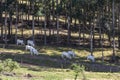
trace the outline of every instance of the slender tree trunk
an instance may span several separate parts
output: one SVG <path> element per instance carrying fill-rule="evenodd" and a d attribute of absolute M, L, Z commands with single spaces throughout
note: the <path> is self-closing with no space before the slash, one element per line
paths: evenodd
<path fill-rule="evenodd" d="M 95 26 L 93 25 L 93 46 L 97 46 L 95 45 L 95 33 L 97 33 L 97 32 L 95 32 Z M 94 24 L 94 23 L 93 23 Z"/>
<path fill-rule="evenodd" d="M 15 41 L 17 41 L 17 36 L 18 24 L 18 3 L 16 3 L 16 18 L 15 29 L 16 27 L 15 36 Z"/>
<path fill-rule="evenodd" d="M 0 22 L 2 25 L 2 9 L 3 5 L 2 0 L 0 2 Z"/>
<path fill-rule="evenodd" d="M 113 49 L 112 60 L 115 61 L 116 60 L 115 57 L 115 9 L 114 11 L 115 6 L 113 5 L 115 5 L 114 0 L 113 0 L 112 5 L 112 20 L 113 18 L 112 22 L 113 20 L 112 24 L 113 36 L 112 34 L 113 38 Z"/>
<path fill-rule="evenodd" d="M 53 35 L 54 37 L 54 32 L 55 22 L 55 18 L 54 20 L 55 16 L 55 9 L 54 11 L 55 4 L 54 0 L 52 0 L 52 18 L 53 24 L 52 22 L 53 30 Z M 54 38 L 53 37 L 53 39 L 54 39 Z"/>
<path fill-rule="evenodd" d="M 92 28 L 92 25 L 91 25 L 91 29 L 90 29 L 90 51 L 92 56 L 93 55 L 93 28 Z M 90 23 L 91 24 L 91 23 Z"/>
<path fill-rule="evenodd" d="M 59 17 L 57 15 L 57 45 L 59 41 Z"/>
<path fill-rule="evenodd" d="M 46 21 L 46 17 L 45 15 L 44 27 L 44 45 L 47 45 L 46 36 L 46 25 L 47 25 Z"/>
<path fill-rule="evenodd" d="M 120 14 L 119 12 L 119 16 L 118 25 L 118 46 L 120 50 Z M 119 7 L 119 9 L 120 9 L 120 8 Z"/>
<path fill-rule="evenodd" d="M 59 41 L 59 13 L 57 11 L 57 45 Z M 57 6 L 57 10 L 58 8 L 58 0 L 56 0 Z"/>
<path fill-rule="evenodd" d="M 11 29 L 12 25 L 11 27 L 12 20 L 12 16 L 9 12 L 9 17 L 8 28 L 8 35 L 10 38 L 11 33 L 10 35 Z"/>
<path fill-rule="evenodd" d="M 30 16 L 30 12 L 31 6 L 31 2 L 28 2 L 29 5 L 27 6 L 29 7 L 28 12 L 28 19 L 27 22 L 28 20 L 28 24 L 29 26 Z"/>
<path fill-rule="evenodd" d="M 8 22 L 7 17 L 7 11 L 5 11 L 5 27 L 4 25 L 5 29 L 5 36 L 4 36 L 6 40 L 7 38 L 7 20 Z"/>
<path fill-rule="evenodd" d="M 79 44 L 81 45 L 80 39 L 81 37 L 81 28 L 80 27 L 81 25 L 79 23 Z"/>
<path fill-rule="evenodd" d="M 3 24 L 2 26 L 3 22 L 3 19 L 2 15 L 3 13 L 3 9 L 2 11 L 3 5 L 2 0 L 0 2 L 0 17 L 1 29 L 1 36 L 3 36 Z"/>
<path fill-rule="evenodd" d="M 10 32 L 11 30 L 10 34 L 12 35 L 13 34 L 12 31 L 12 24 L 13 18 L 11 16 L 10 27 L 11 25 L 10 29 L 11 28 Z"/>
<path fill-rule="evenodd" d="M 111 17 L 111 14 L 110 16 L 111 12 L 111 7 L 109 2 L 107 3 L 109 4 L 108 7 L 109 5 L 108 9 L 109 21 L 110 24 L 111 20 L 110 21 Z M 108 45 L 111 46 L 111 38 L 112 40 L 111 36 L 111 32 L 113 30 L 108 31 L 108 40 L 110 44 Z"/>
<path fill-rule="evenodd" d="M 85 46 L 85 23 L 83 23 L 82 28 L 83 40 L 83 46 Z"/>
<path fill-rule="evenodd" d="M 6 48 L 7 44 L 7 23 L 8 19 L 7 16 L 8 14 L 6 8 L 5 10 L 5 21 L 4 26 L 5 30 L 5 34 L 3 38 L 3 40 L 5 43 L 4 48 Z M 6 0 L 5 6 L 7 6 L 7 2 Z"/>
<path fill-rule="evenodd" d="M 4 39 L 6 40 L 7 39 L 7 21 L 8 21 L 7 15 L 8 15 L 6 8 L 5 8 L 5 22 L 4 22 L 4 27 L 5 27 L 5 35 L 4 35 Z M 7 6 L 7 0 L 6 0 L 5 6 Z M 5 42 L 6 43 L 6 42 Z M 5 45 L 6 45 L 6 44 Z"/>
<path fill-rule="evenodd" d="M 32 8 L 33 12 L 32 17 L 32 39 L 35 44 L 34 35 L 35 26 L 34 13 L 34 3 L 32 3 Z"/>
<path fill-rule="evenodd" d="M 24 22 L 23 15 L 24 17 L 23 13 L 23 9 L 22 8 L 22 13 L 21 18 L 22 22 L 21 20 L 22 24 L 22 30 L 21 35 L 22 33 L 22 39 L 24 37 L 23 34 L 24 36 L 23 31 Z"/>
<path fill-rule="evenodd" d="M 68 35 L 67 40 L 68 44 L 70 44 L 70 17 L 68 17 L 68 28 L 67 26 L 68 31 Z"/>

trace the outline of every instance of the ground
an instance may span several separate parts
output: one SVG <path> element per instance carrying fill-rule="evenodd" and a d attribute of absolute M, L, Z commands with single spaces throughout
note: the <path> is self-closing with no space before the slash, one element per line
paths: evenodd
<path fill-rule="evenodd" d="M 19 62 L 19 63 L 21 67 L 18 69 L 17 69 L 10 73 L 6 72 L 0 75 L 1 80 L 74 80 L 74 75 L 75 73 L 71 69 L 70 67 L 72 63 L 78 63 L 83 65 L 86 67 L 85 71 L 85 75 L 88 80 L 119 80 L 120 78 L 120 73 L 119 75 L 120 69 L 120 64 L 118 63 L 110 63 L 109 60 L 109 56 L 111 55 L 110 51 L 112 50 L 110 49 L 104 49 L 105 61 L 104 63 L 101 62 L 100 55 L 97 55 L 101 53 L 97 48 L 94 54 L 95 54 L 96 61 L 95 63 L 89 62 L 91 61 L 86 60 L 86 56 L 89 54 L 89 50 L 81 48 L 69 47 L 47 46 L 43 46 L 35 47 L 39 50 L 39 54 L 38 56 L 34 55 L 30 55 L 29 51 L 27 51 L 25 50 L 25 46 L 17 46 L 13 44 L 11 44 L 5 49 L 1 47 L 3 46 L 1 43 L 0 54 L 1 52 L 0 57 L 1 55 L 0 59 L 3 60 L 9 58 L 13 59 L 15 61 Z M 62 51 L 66 51 L 69 50 L 74 50 L 77 55 L 78 56 L 74 59 L 70 61 L 64 62 L 66 61 L 61 60 L 61 59 L 60 55 Z M 80 72 L 78 79 L 81 80 L 82 80 L 83 77 Z"/>

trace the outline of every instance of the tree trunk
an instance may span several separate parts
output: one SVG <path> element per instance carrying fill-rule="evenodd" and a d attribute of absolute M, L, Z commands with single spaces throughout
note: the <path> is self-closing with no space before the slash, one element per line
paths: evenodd
<path fill-rule="evenodd" d="M 81 28 L 80 27 L 81 25 L 79 23 L 79 44 L 81 45 L 80 39 L 81 37 Z"/>
<path fill-rule="evenodd" d="M 91 25 L 91 29 L 90 29 L 90 51 L 92 56 L 93 55 L 93 26 Z M 90 23 L 91 24 L 91 23 Z"/>
<path fill-rule="evenodd" d="M 7 10 L 5 10 L 5 23 L 4 22 L 5 34 L 3 38 L 3 40 L 5 42 L 4 48 L 6 48 L 7 47 L 7 21 L 8 21 L 7 15 L 8 15 Z M 7 5 L 6 3 L 5 5 Z M 6 2 L 7 3 L 7 2 Z"/>
<path fill-rule="evenodd" d="M 18 3 L 16 3 L 16 18 L 15 29 L 16 27 L 15 36 L 15 43 L 17 40 L 17 36 L 18 24 Z"/>
<path fill-rule="evenodd" d="M 23 15 L 24 17 L 23 13 L 23 9 L 22 8 L 22 13 L 21 18 L 22 22 L 21 20 L 22 23 L 22 27 L 21 25 L 22 29 L 22 33 L 21 31 L 22 37 L 23 39 L 24 37 L 23 31 L 24 23 Z"/>
<path fill-rule="evenodd" d="M 82 28 L 83 40 L 83 46 L 85 46 L 85 24 L 83 22 Z"/>
<path fill-rule="evenodd" d="M 57 45 L 59 41 L 59 17 L 57 15 Z"/>
<path fill-rule="evenodd" d="M 113 0 L 112 5 L 112 24 L 113 36 L 112 34 L 113 40 L 113 50 L 112 59 L 114 63 L 116 59 L 115 56 L 115 12 L 114 7 L 115 9 L 114 3 L 115 5 L 114 1 L 115 0 Z"/>
<path fill-rule="evenodd" d="M 0 1 L 0 22 L 2 25 L 2 9 L 3 5 L 2 1 Z"/>
<path fill-rule="evenodd" d="M 119 15 L 118 26 L 118 46 L 120 50 L 120 13 Z"/>
<path fill-rule="evenodd" d="M 12 26 L 13 22 L 12 24 L 13 19 L 12 17 L 10 24 L 11 28 L 11 30 L 10 34 L 12 35 L 13 34 L 12 30 Z"/>
<path fill-rule="evenodd" d="M 34 35 L 35 26 L 34 13 L 34 3 L 32 3 L 32 12 L 33 10 L 32 19 L 32 39 L 35 44 Z"/>
<path fill-rule="evenodd" d="M 44 27 L 44 45 L 48 44 L 47 43 L 46 38 L 46 24 L 47 26 L 46 21 L 46 17 L 45 15 Z"/>
<path fill-rule="evenodd" d="M 68 17 L 68 26 L 67 27 L 68 31 L 68 35 L 67 40 L 68 44 L 70 44 L 70 17 Z"/>
<path fill-rule="evenodd" d="M 10 34 L 11 36 L 10 32 L 11 34 L 11 29 L 12 25 L 11 27 L 12 20 L 12 16 L 9 12 L 9 17 L 8 28 L 8 36 L 10 39 Z"/>

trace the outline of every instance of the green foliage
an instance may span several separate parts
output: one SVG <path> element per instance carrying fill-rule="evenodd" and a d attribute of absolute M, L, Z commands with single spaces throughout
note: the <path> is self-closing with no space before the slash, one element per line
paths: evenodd
<path fill-rule="evenodd" d="M 15 69 L 19 68 L 20 67 L 18 63 L 14 61 L 11 60 L 13 59 L 6 59 L 6 60 L 0 63 L 0 72 L 4 72 L 5 71 L 10 72 L 14 70 Z"/>
<path fill-rule="evenodd" d="M 15 69 L 19 68 L 19 64 L 11 59 L 5 59 L 7 60 L 3 61 L 3 66 L 4 64 L 5 71 L 9 71 L 10 72 L 14 70 Z"/>
<path fill-rule="evenodd" d="M 77 64 L 72 64 L 71 66 L 73 70 L 75 73 L 75 78 L 73 79 L 77 80 L 77 78 L 79 74 L 79 71 L 83 76 L 83 80 L 86 80 L 86 78 L 84 74 L 85 67 L 83 65 L 81 66 Z"/>
<path fill-rule="evenodd" d="M 83 72 L 85 68 L 84 66 L 81 66 L 77 64 L 72 64 L 71 66 L 75 73 Z"/>
<path fill-rule="evenodd" d="M 0 72 L 4 72 L 5 71 L 10 72 L 14 70 L 15 69 L 19 68 L 19 64 L 17 62 L 13 61 L 11 60 L 13 59 L 6 59 L 6 60 L 2 62 L 1 60 L 0 67 Z"/>
<path fill-rule="evenodd" d="M 0 63 L 0 73 L 4 71 L 4 67 L 2 63 Z"/>

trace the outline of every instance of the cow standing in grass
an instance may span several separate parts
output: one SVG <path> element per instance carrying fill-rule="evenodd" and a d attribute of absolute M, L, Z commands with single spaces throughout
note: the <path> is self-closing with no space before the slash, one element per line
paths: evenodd
<path fill-rule="evenodd" d="M 32 48 L 30 51 L 31 54 L 38 55 L 40 53 L 36 50 L 38 49 Z"/>
<path fill-rule="evenodd" d="M 25 45 L 23 40 L 19 39 L 18 38 L 16 44 L 19 45 Z"/>
<path fill-rule="evenodd" d="M 90 61 L 95 62 L 95 60 L 94 56 L 90 54 L 90 55 L 87 56 L 87 60 L 92 60 Z"/>
<path fill-rule="evenodd" d="M 75 53 L 73 51 L 69 51 L 67 52 L 62 52 L 61 56 L 64 60 L 65 58 L 70 59 L 75 58 Z"/>
<path fill-rule="evenodd" d="M 38 55 L 40 53 L 37 51 L 38 50 L 33 47 L 28 45 L 26 45 L 26 50 L 29 50 L 32 56 L 32 54 Z"/>
<path fill-rule="evenodd" d="M 62 59 L 67 59 L 65 58 L 69 59 L 73 59 L 72 58 L 68 52 L 62 52 L 62 53 L 61 55 Z"/>
<path fill-rule="evenodd" d="M 27 45 L 34 46 L 35 46 L 34 42 L 31 40 L 27 40 Z"/>

